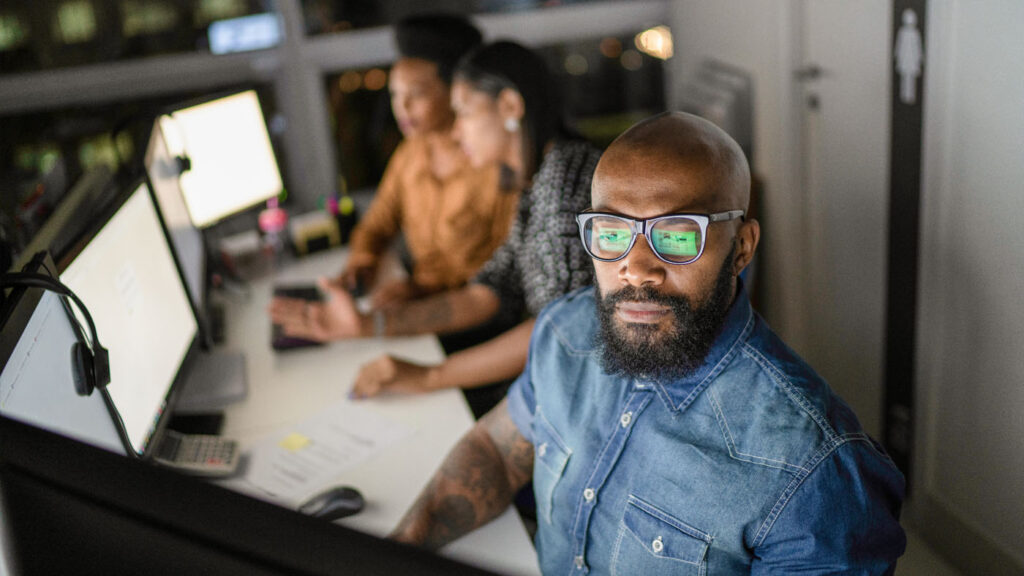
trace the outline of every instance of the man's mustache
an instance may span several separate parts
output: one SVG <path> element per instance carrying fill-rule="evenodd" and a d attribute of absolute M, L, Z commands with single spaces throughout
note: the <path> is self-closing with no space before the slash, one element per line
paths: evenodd
<path fill-rule="evenodd" d="M 607 306 L 613 306 L 618 303 L 623 302 L 641 302 L 657 304 L 672 307 L 678 306 L 681 300 L 689 305 L 689 299 L 682 295 L 672 296 L 663 294 L 650 287 L 638 287 L 630 285 L 608 294 L 602 295 L 602 299 Z"/>

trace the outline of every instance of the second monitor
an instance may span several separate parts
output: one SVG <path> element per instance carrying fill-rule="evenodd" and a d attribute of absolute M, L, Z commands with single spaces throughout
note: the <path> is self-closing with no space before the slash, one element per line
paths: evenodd
<path fill-rule="evenodd" d="M 192 223 L 199 228 L 205 228 L 235 213 L 263 202 L 282 193 L 283 185 L 256 91 L 250 90 L 214 100 L 180 108 L 161 116 L 159 122 L 166 145 L 171 154 L 179 158 L 180 184 Z"/>

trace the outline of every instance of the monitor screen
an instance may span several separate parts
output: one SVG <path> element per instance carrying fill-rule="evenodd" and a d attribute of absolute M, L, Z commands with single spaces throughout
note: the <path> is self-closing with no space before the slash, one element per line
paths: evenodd
<path fill-rule="evenodd" d="M 189 166 L 180 176 L 180 184 L 193 225 L 203 229 L 226 217 L 278 195 L 284 189 L 256 92 L 251 90 L 193 106 L 183 108 L 161 116 L 159 122 L 168 148 L 173 156 L 187 158 Z"/>
<path fill-rule="evenodd" d="M 205 277 L 206 263 L 205 250 L 202 232 L 192 224 L 179 181 L 180 172 L 177 159 L 170 153 L 162 133 L 159 122 L 154 123 L 145 157 L 145 166 L 161 215 L 166 226 L 190 294 L 198 309 L 202 311 L 205 301 Z"/>
<path fill-rule="evenodd" d="M 156 429 L 183 361 L 196 342 L 198 325 L 147 186 L 143 183 L 138 185 L 113 215 L 79 252 L 61 274 L 60 279 L 86 303 L 95 322 L 100 340 L 109 351 L 111 381 L 108 388 L 114 403 L 122 417 L 130 442 L 137 453 L 142 454 Z"/>
<path fill-rule="evenodd" d="M 89 396 L 80 396 L 76 393 L 72 359 L 72 346 L 78 341 L 72 321 L 60 296 L 53 292 L 35 288 L 13 290 L 5 318 L 1 319 L 2 331 L 0 338 L 0 414 L 121 454 L 126 453 L 112 418 L 100 393 L 96 392 Z M 27 270 L 42 273 L 46 270 Z"/>

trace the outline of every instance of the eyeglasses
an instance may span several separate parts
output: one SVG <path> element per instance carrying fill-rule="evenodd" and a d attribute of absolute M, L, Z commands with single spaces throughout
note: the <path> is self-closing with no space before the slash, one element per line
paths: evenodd
<path fill-rule="evenodd" d="M 665 263 L 681 265 L 694 262 L 702 255 L 705 245 L 706 231 L 709 223 L 727 221 L 744 217 L 744 210 L 732 210 L 713 214 L 676 214 L 638 220 L 614 214 L 589 211 L 578 213 L 576 217 L 585 251 L 594 259 L 605 262 L 618 261 L 627 255 L 635 243 L 637 234 L 643 234 L 654 254 Z"/>

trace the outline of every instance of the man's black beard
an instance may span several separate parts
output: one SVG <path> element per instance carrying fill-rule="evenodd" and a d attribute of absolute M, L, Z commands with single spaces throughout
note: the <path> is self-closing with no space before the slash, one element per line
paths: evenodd
<path fill-rule="evenodd" d="M 672 296 L 660 294 L 650 287 L 639 288 L 628 286 L 606 296 L 597 291 L 597 310 L 600 321 L 599 337 L 602 350 L 601 366 L 607 374 L 652 379 L 680 378 L 693 374 L 703 363 L 721 329 L 732 300 L 734 246 L 723 263 L 711 294 L 705 303 L 695 309 L 686 295 Z M 616 303 L 626 301 L 648 302 L 668 307 L 673 318 L 672 328 L 666 332 L 660 331 L 660 324 L 633 323 L 623 324 L 617 322 L 615 316 Z"/>

